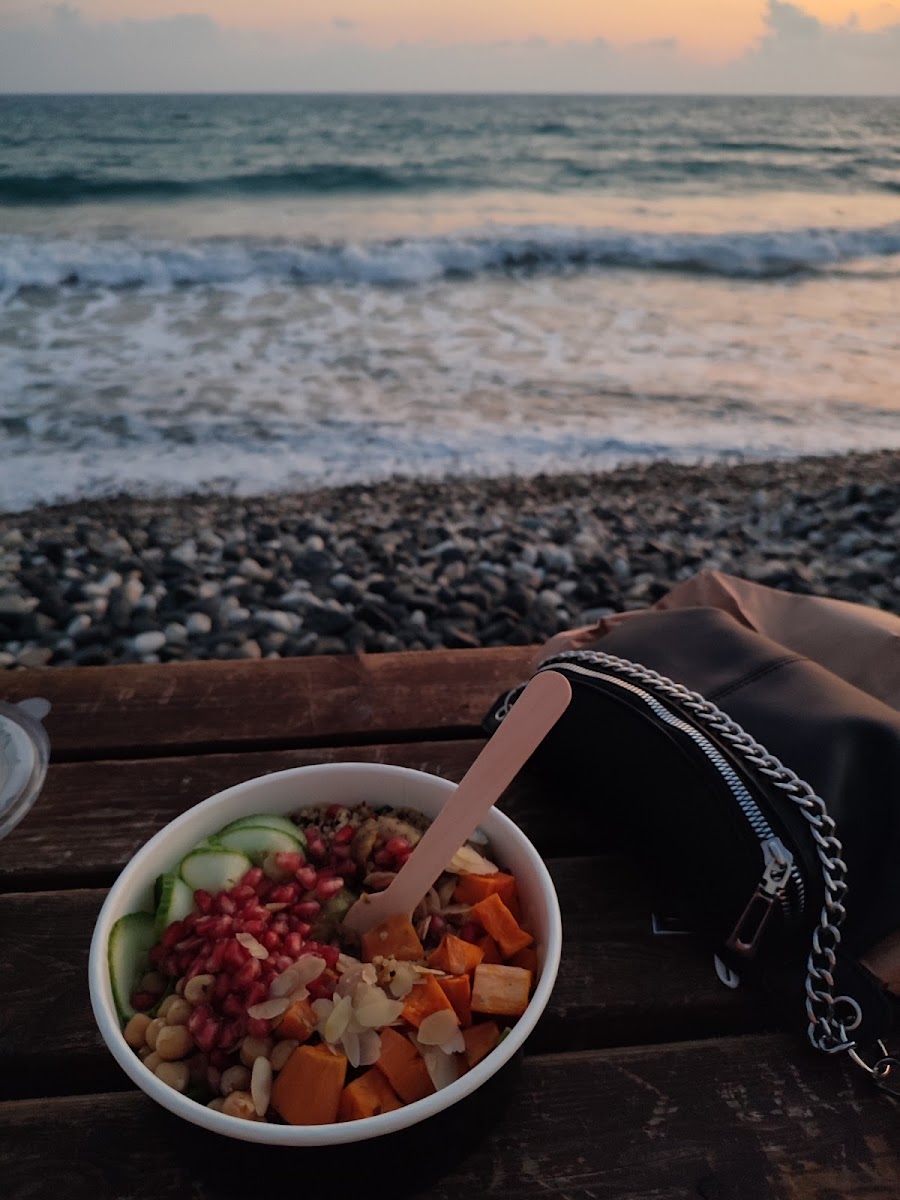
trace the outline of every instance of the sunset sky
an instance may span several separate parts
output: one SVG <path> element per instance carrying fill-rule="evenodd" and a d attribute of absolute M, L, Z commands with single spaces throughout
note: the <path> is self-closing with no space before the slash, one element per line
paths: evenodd
<path fill-rule="evenodd" d="M 881 0 L 629 0 L 361 0 L 149 0 L 75 0 L 71 3 L 43 4 L 27 0 L 0 0 L 0 90 L 334 90 L 723 91 L 900 92 L 900 4 Z"/>

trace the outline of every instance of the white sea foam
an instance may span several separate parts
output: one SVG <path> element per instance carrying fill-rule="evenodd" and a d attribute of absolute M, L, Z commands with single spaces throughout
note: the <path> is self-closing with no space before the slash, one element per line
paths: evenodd
<path fill-rule="evenodd" d="M 144 287 L 226 286 L 252 281 L 327 284 L 415 285 L 443 278 L 473 277 L 499 273 L 553 273 L 605 268 L 662 269 L 739 278 L 774 278 L 840 266 L 846 262 L 900 256 L 900 221 L 871 228 L 814 227 L 764 231 L 692 232 L 569 228 L 558 226 L 541 226 L 461 236 L 399 238 L 395 240 L 322 244 L 258 239 L 200 239 L 175 243 L 140 239 L 35 237 L 18 234 L 0 237 L 0 292 L 9 293 L 23 287 Z"/>

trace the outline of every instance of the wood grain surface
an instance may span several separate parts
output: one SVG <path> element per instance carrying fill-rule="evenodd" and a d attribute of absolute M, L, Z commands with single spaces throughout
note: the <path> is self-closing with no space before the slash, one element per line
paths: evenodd
<path fill-rule="evenodd" d="M 85 667 L 7 672 L 0 683 L 0 697 L 9 703 L 35 695 L 46 696 L 54 705 L 45 722 L 55 761 L 195 752 L 213 749 L 286 748 L 395 740 L 423 740 L 439 732 L 477 731 L 488 707 L 501 692 L 525 678 L 534 647 L 481 651 L 454 650 L 269 660 L 170 663 L 150 669 L 146 666 Z"/>
<path fill-rule="evenodd" d="M 560 1200 L 897 1200 L 900 1129 L 896 1110 L 861 1075 L 835 1061 L 798 1049 L 789 1037 L 762 1035 L 525 1058 L 456 1109 L 387 1139 L 334 1149 L 280 1150 L 230 1141 L 186 1124 L 135 1092 L 11 1102 L 0 1105 L 0 1174 L 7 1200 L 157 1200 L 161 1197 L 232 1200 L 272 1196 L 402 1198 Z"/>

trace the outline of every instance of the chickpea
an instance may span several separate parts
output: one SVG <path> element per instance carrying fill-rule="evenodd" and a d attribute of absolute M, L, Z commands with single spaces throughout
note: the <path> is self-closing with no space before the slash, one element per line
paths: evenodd
<path fill-rule="evenodd" d="M 160 1008 L 159 1015 L 164 1016 L 168 1024 L 172 1026 L 186 1026 L 193 1010 L 191 1004 L 182 997 L 172 996 L 167 999 L 171 1002 L 165 1012 Z"/>
<path fill-rule="evenodd" d="M 282 1070 L 295 1049 L 299 1046 L 299 1040 L 295 1039 L 287 1039 L 277 1042 L 270 1057 L 273 1070 L 278 1071 Z"/>
<path fill-rule="evenodd" d="M 206 1107 L 218 1112 L 222 1112 L 224 1104 L 224 1100 L 220 1097 L 217 1097 L 207 1103 Z"/>
<path fill-rule="evenodd" d="M 145 1044 L 143 1044 L 137 1051 L 138 1056 L 143 1063 L 150 1055 L 155 1053 L 155 1051 L 151 1051 L 150 1047 Z"/>
<path fill-rule="evenodd" d="M 222 1073 L 219 1086 L 223 1097 L 229 1095 L 235 1091 L 249 1091 L 251 1080 L 251 1074 L 250 1069 L 242 1065 L 235 1065 L 228 1068 Z"/>
<path fill-rule="evenodd" d="M 221 1111 L 227 1115 L 248 1120 L 256 1121 L 260 1119 L 256 1112 L 252 1097 L 248 1091 L 234 1091 L 223 1100 Z"/>
<path fill-rule="evenodd" d="M 154 1049 L 143 1061 L 146 1067 L 154 1073 L 162 1061 L 162 1060 Z"/>
<path fill-rule="evenodd" d="M 124 1030 L 124 1037 L 128 1045 L 133 1049 L 137 1050 L 146 1043 L 146 1031 L 152 1020 L 144 1013 L 136 1013 L 127 1023 Z"/>
<path fill-rule="evenodd" d="M 167 984 L 165 978 L 158 972 L 152 971 L 145 974 L 141 979 L 137 990 L 155 995 L 161 995 L 166 989 Z"/>
<path fill-rule="evenodd" d="M 153 1050 L 155 1050 L 158 1036 L 160 1031 L 166 1026 L 167 1022 L 162 1018 L 157 1017 L 149 1022 L 146 1028 L 145 1035 L 145 1043 Z"/>
<path fill-rule="evenodd" d="M 271 1038 L 261 1038 L 245 1037 L 240 1049 L 240 1060 L 247 1067 L 251 1067 L 256 1058 L 262 1056 L 269 1057 L 273 1048 L 273 1042 Z"/>
<path fill-rule="evenodd" d="M 154 1072 L 158 1078 L 178 1092 L 184 1093 L 188 1087 L 189 1073 L 187 1065 L 183 1062 L 161 1061 Z"/>
<path fill-rule="evenodd" d="M 207 1001 L 212 992 L 216 977 L 210 974 L 199 974 L 187 981 L 184 986 L 183 998 L 192 1005 L 197 1006 Z"/>
<path fill-rule="evenodd" d="M 157 1011 L 157 1016 L 163 1018 L 168 1019 L 167 1016 L 169 1010 L 175 1000 L 179 999 L 176 995 L 172 994 L 162 1000 Z"/>
<path fill-rule="evenodd" d="M 194 1047 L 194 1041 L 193 1037 L 185 1025 L 166 1025 L 158 1032 L 155 1048 L 161 1059 L 165 1061 L 172 1061 L 184 1058 Z"/>

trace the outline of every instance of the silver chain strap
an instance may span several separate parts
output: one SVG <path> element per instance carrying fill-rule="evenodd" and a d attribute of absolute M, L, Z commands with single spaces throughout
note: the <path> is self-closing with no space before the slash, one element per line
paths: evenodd
<path fill-rule="evenodd" d="M 724 712 L 701 695 L 642 665 L 598 651 L 565 651 L 541 663 L 541 669 L 572 662 L 582 662 L 614 671 L 637 682 L 651 686 L 656 692 L 678 702 L 724 739 L 749 763 L 764 775 L 796 804 L 810 826 L 822 870 L 825 887 L 824 901 L 808 958 L 805 988 L 809 1041 L 818 1049 L 827 1053 L 852 1051 L 856 1044 L 848 1035 L 860 1025 L 862 1014 L 857 1001 L 846 995 L 834 996 L 834 974 L 836 951 L 841 939 L 840 927 L 847 913 L 843 902 L 847 889 L 847 868 L 842 856 L 842 846 L 835 834 L 835 825 L 823 801 L 810 786 L 766 750 Z M 503 705 L 507 711 L 516 693 L 510 692 Z"/>

